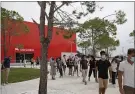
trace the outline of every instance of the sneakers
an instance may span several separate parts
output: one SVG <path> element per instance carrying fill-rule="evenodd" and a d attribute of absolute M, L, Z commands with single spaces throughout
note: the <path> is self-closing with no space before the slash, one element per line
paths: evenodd
<path fill-rule="evenodd" d="M 8 84 L 8 82 L 7 82 L 1 84 L 4 86 Z"/>
<path fill-rule="evenodd" d="M 5 86 L 7 84 L 3 83 L 2 82 L 2 86 Z"/>
<path fill-rule="evenodd" d="M 113 84 L 113 87 L 116 88 L 116 86 L 117 85 Z"/>
<path fill-rule="evenodd" d="M 85 80 L 85 85 L 87 85 L 87 82 Z"/>
<path fill-rule="evenodd" d="M 8 84 L 8 82 L 4 83 L 7 84 Z"/>
<path fill-rule="evenodd" d="M 95 82 L 98 83 L 98 80 L 99 79 L 95 78 Z"/>

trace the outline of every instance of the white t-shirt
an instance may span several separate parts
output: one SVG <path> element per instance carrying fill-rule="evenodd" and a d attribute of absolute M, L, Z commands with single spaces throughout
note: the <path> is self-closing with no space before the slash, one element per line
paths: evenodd
<path fill-rule="evenodd" d="M 78 65 L 79 63 L 79 58 L 77 57 L 75 57 L 75 65 Z"/>
<path fill-rule="evenodd" d="M 113 72 L 117 72 L 117 63 L 115 63 L 115 61 L 111 63 L 112 70 Z"/>
<path fill-rule="evenodd" d="M 127 59 L 126 61 L 121 62 L 119 67 L 119 71 L 123 71 L 124 72 L 123 85 L 124 85 L 135 88 L 134 83 L 134 64 L 130 65 L 132 64 L 128 63 Z"/>
<path fill-rule="evenodd" d="M 65 66 L 66 64 L 66 58 L 62 57 L 62 61 Z"/>

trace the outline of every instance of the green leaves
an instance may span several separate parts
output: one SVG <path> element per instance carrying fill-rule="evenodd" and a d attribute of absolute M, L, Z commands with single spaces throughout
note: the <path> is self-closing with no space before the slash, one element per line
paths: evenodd
<path fill-rule="evenodd" d="M 22 34 L 27 34 L 29 31 L 28 26 L 27 28 L 26 24 L 24 24 L 23 20 L 24 20 L 22 16 L 17 12 L 12 10 L 8 10 L 4 8 L 1 7 L 1 32 L 3 33 L 1 33 L 3 40 L 1 41 L 5 44 L 7 44 L 3 46 L 3 50 L 5 51 L 4 54 L 5 56 L 6 54 L 7 53 L 9 48 L 10 48 L 11 44 L 11 36 L 18 36 Z M 18 45 L 17 44 L 18 48 L 22 48 L 22 45 Z"/>
<path fill-rule="evenodd" d="M 82 48 L 87 48 L 92 44 L 88 41 L 83 41 L 79 43 L 78 42 L 78 46 Z"/>
<path fill-rule="evenodd" d="M 123 11 L 119 10 L 120 11 L 116 11 L 116 18 L 115 23 L 117 23 L 119 25 L 124 23 L 128 20 L 124 17 L 126 17 L 126 15 Z"/>
<path fill-rule="evenodd" d="M 6 10 L 6 9 L 1 7 L 1 16 L 2 22 L 4 19 L 8 19 L 13 20 L 13 19 L 17 21 L 23 21 L 24 20 L 22 16 L 21 15 L 20 16 L 18 12 L 14 11 L 10 10 L 12 11 Z"/>
<path fill-rule="evenodd" d="M 80 5 L 83 11 L 78 11 L 77 13 L 77 10 L 73 10 L 72 14 L 78 19 L 82 19 L 81 18 L 86 16 L 91 13 L 95 12 L 96 6 L 96 5 L 95 1 L 84 1 L 80 2 Z M 82 8 L 85 7 L 85 9 Z"/>
<path fill-rule="evenodd" d="M 96 17 L 93 19 L 87 20 L 89 21 L 84 22 L 84 24 L 80 25 L 78 29 L 77 27 L 79 33 L 80 30 L 80 32 L 79 36 L 82 40 L 83 38 L 87 40 L 87 42 L 85 41 L 82 45 L 82 43 L 78 45 L 81 46 L 87 46 L 83 44 L 85 44 L 90 42 L 92 43 L 91 46 L 95 48 L 94 49 L 98 50 L 107 49 L 113 50 L 116 49 L 116 46 L 119 46 L 120 43 L 119 40 L 116 40 L 117 31 L 117 27 L 116 24 L 122 24 L 126 22 L 125 17 L 125 16 L 124 12 L 120 11 L 119 12 L 118 11 L 116 15 L 115 13 L 117 20 L 116 19 L 114 23 L 114 21 L 112 22 L 108 20 L 103 19 L 105 18 L 105 17 L 102 19 L 101 19 L 97 17 Z M 108 17 L 113 15 L 115 14 L 110 14 L 112 15 L 105 16 Z"/>
<path fill-rule="evenodd" d="M 135 32 L 135 30 L 134 30 L 128 35 L 131 37 L 133 37 Z"/>
<path fill-rule="evenodd" d="M 81 5 L 86 6 L 87 10 L 89 13 L 93 13 L 95 11 L 96 5 L 95 1 L 85 1 L 81 3 Z"/>
<path fill-rule="evenodd" d="M 112 47 L 119 46 L 120 42 L 119 44 L 119 40 L 116 40 L 108 35 L 102 34 L 104 35 L 99 36 L 97 40 L 96 41 L 96 42 L 100 48 L 100 49 L 109 48 L 107 47 Z"/>
<path fill-rule="evenodd" d="M 1 26 L 2 32 L 4 32 L 9 33 L 9 31 L 11 35 L 16 35 L 14 36 L 21 34 L 23 32 L 24 33 L 28 33 L 29 32 L 29 28 L 23 23 L 24 20 L 22 16 L 17 12 L 12 10 L 8 10 L 4 8 L 1 7 L 1 22 L 2 26 L 1 24 L 2 28 Z"/>

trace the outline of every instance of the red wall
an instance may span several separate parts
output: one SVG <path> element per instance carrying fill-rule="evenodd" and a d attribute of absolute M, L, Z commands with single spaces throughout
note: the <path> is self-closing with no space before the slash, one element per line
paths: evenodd
<path fill-rule="evenodd" d="M 11 42 L 12 46 L 11 45 L 7 55 L 10 56 L 12 56 L 12 60 L 15 60 L 16 59 L 15 48 L 16 48 L 15 45 L 19 44 L 23 44 L 25 50 L 26 49 L 34 49 L 34 57 L 40 56 L 41 48 L 40 42 L 39 39 L 39 31 L 37 27 L 34 23 L 28 22 L 24 22 L 28 27 L 29 28 L 29 32 L 28 34 L 24 34 L 19 36 L 14 36 L 11 38 Z M 57 34 L 55 33 L 59 31 L 64 32 L 59 29 L 54 27 L 53 30 L 53 35 L 52 40 L 48 49 L 48 58 L 52 57 L 56 57 L 61 56 L 61 52 L 70 52 L 71 50 L 71 43 L 68 41 L 74 41 L 76 38 L 76 34 L 73 35 L 72 38 L 68 39 L 64 39 L 62 34 L 61 33 Z M 72 51 L 75 52 L 76 52 L 76 44 L 74 43 L 72 43 Z M 1 46 L 2 55 L 2 59 L 4 58 L 3 55 L 3 50 Z M 47 26 L 44 28 L 47 29 Z"/>

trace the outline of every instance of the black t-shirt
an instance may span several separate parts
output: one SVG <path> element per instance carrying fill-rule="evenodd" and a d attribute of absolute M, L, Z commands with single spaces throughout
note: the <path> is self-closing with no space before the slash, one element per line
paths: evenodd
<path fill-rule="evenodd" d="M 10 68 L 10 58 L 8 57 L 4 59 L 4 64 L 3 64 L 5 68 Z"/>
<path fill-rule="evenodd" d="M 89 61 L 90 67 L 91 68 L 95 68 L 96 66 L 96 61 L 90 61 L 92 60 Z"/>
<path fill-rule="evenodd" d="M 72 68 L 74 64 L 72 60 L 73 59 L 68 59 L 67 62 L 67 67 Z"/>
<path fill-rule="evenodd" d="M 81 60 L 80 63 L 82 67 L 82 69 L 88 69 L 88 61 L 86 60 Z"/>
<path fill-rule="evenodd" d="M 111 65 L 109 61 L 108 60 L 102 61 L 104 60 L 100 60 L 98 61 L 97 61 L 96 65 L 98 68 L 98 77 L 104 79 L 108 79 L 108 69 Z"/>

